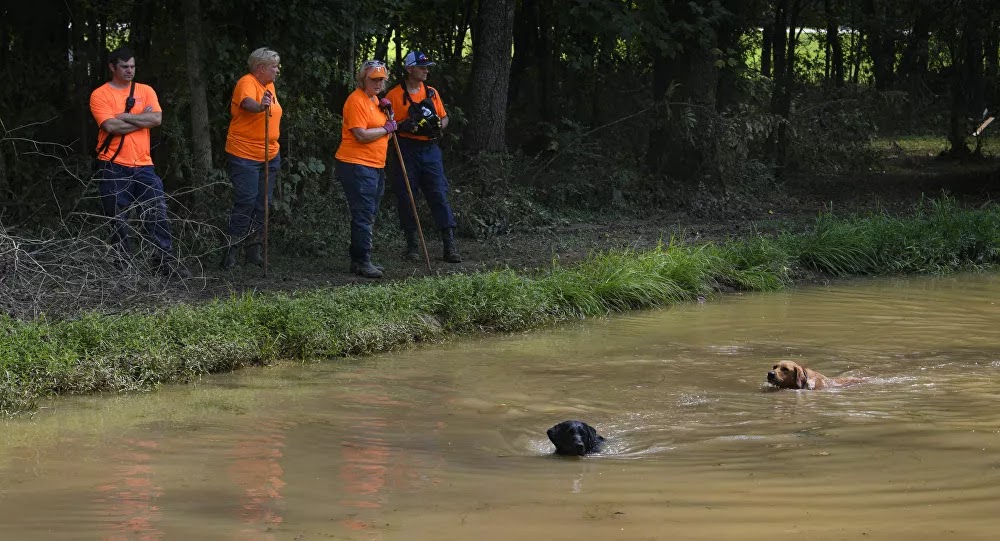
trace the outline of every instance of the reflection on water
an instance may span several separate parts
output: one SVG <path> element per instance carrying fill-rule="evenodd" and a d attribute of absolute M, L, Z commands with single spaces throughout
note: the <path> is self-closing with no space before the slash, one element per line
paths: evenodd
<path fill-rule="evenodd" d="M 246 539 L 270 540 L 275 538 L 268 532 L 274 527 L 282 523 L 281 507 L 283 502 L 282 491 L 286 484 L 282 479 L 284 471 L 281 462 L 285 430 L 293 423 L 271 419 L 261 422 L 257 427 L 258 431 L 238 441 L 236 447 L 229 452 L 230 464 L 227 469 L 228 476 L 241 492 L 240 501 L 239 518 L 245 525 L 241 532 Z"/>
<path fill-rule="evenodd" d="M 986 275 L 925 279 L 864 281 L 776 294 L 737 296 L 533 333 L 451 343 L 369 359 L 254 369 L 144 396 L 60 399 L 31 419 L 4 422 L 0 436 L 0 539 L 410 540 L 609 539 L 769 539 L 805 535 L 821 539 L 995 539 L 995 503 L 1000 497 L 1000 330 L 1000 279 Z M 789 358 L 829 376 L 865 376 L 864 384 L 821 391 L 777 391 L 763 385 L 766 372 L 777 358 Z M 601 453 L 585 458 L 553 457 L 544 430 L 563 419 L 585 419 L 609 440 Z"/>
<path fill-rule="evenodd" d="M 104 510 L 112 533 L 101 538 L 111 541 L 130 539 L 148 540 L 161 539 L 163 534 L 156 527 L 156 523 L 160 517 L 159 508 L 153 503 L 162 493 L 162 489 L 154 484 L 155 473 L 151 464 L 151 452 L 156 450 L 158 443 L 154 441 L 138 441 L 126 439 L 121 442 L 122 447 L 115 452 L 112 461 L 116 464 L 110 471 L 110 482 L 97 487 L 98 496 L 95 500 L 95 507 Z"/>

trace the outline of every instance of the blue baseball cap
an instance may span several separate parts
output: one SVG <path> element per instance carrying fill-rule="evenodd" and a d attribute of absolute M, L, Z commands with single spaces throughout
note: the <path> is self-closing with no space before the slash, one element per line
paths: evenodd
<path fill-rule="evenodd" d="M 404 58 L 403 63 L 404 67 L 423 66 L 432 66 L 436 64 L 428 58 L 422 51 L 410 51 Z"/>

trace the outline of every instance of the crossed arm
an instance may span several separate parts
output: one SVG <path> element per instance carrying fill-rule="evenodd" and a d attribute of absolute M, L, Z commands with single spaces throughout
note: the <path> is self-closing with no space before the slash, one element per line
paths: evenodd
<path fill-rule="evenodd" d="M 357 141 L 364 144 L 372 142 L 390 134 L 382 127 L 376 127 L 374 128 L 351 128 L 350 131 L 354 136 Z"/>
<path fill-rule="evenodd" d="M 153 112 L 151 106 L 147 106 L 141 113 L 118 113 L 112 118 L 105 120 L 101 125 L 102 130 L 114 135 L 124 135 L 141 129 L 152 128 L 159 126 L 162 120 L 162 112 Z"/>

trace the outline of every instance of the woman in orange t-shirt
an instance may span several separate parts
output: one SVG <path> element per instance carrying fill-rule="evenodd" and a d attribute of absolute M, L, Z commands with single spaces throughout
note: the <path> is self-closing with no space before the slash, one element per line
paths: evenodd
<path fill-rule="evenodd" d="M 261 231 L 264 217 L 265 205 L 270 203 L 280 166 L 279 137 L 282 108 L 277 99 L 274 83 L 280 69 L 280 57 L 274 50 L 260 48 L 251 53 L 248 63 L 250 73 L 243 76 L 236 84 L 230 104 L 231 118 L 226 143 L 227 171 L 234 188 L 234 201 L 228 224 L 228 247 L 221 267 L 231 269 L 237 265 L 238 244 L 246 239 L 246 262 L 262 266 L 264 262 L 261 252 Z M 265 162 L 268 176 L 267 204 L 263 198 Z M 271 115 L 267 120 L 268 147 L 265 151 L 265 115 Z"/>
<path fill-rule="evenodd" d="M 347 98 L 343 108 L 342 141 L 335 155 L 335 172 L 342 185 L 349 206 L 351 217 L 350 272 L 369 278 L 378 278 L 382 276 L 382 268 L 371 263 L 372 230 L 384 190 L 386 153 L 390 134 L 396 130 L 396 122 L 389 117 L 383 109 L 389 102 L 383 98 L 380 102 L 377 96 L 384 88 L 387 75 L 385 64 L 380 61 L 370 60 L 363 63 L 356 76 L 357 89 Z"/>

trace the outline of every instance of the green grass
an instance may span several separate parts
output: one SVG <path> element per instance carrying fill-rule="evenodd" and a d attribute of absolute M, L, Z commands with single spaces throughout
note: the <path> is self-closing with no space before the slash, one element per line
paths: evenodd
<path fill-rule="evenodd" d="M 945 135 L 902 135 L 900 136 L 882 137 L 875 140 L 873 144 L 879 151 L 889 156 L 898 155 L 910 157 L 934 157 L 951 147 Z M 991 157 L 1000 156 L 1000 133 L 992 130 L 996 129 L 1000 130 L 1000 126 L 996 126 L 992 124 L 985 129 L 982 139 L 982 151 L 984 156 Z M 971 149 L 975 149 L 976 141 L 974 137 L 968 136 L 967 141 Z"/>
<path fill-rule="evenodd" d="M 316 359 L 375 353 L 413 343 L 470 333 L 517 331 L 568 320 L 675 303 L 729 289 L 765 291 L 780 289 L 806 270 L 840 276 L 946 272 L 966 268 L 989 268 L 1000 262 L 1000 209 L 994 206 L 979 210 L 960 209 L 951 199 L 923 201 L 914 215 L 903 218 L 880 215 L 846 217 L 820 216 L 808 232 L 692 246 L 671 242 L 647 251 L 620 250 L 594 254 L 587 260 L 570 268 L 556 264 L 530 277 L 506 270 L 287 294 L 243 295 L 200 306 L 179 306 L 147 314 L 112 315 L 84 314 L 72 321 L 0 319 L 0 411 L 9 414 L 32 409 L 39 398 L 62 393 L 124 392 L 150 389 L 164 382 L 185 382 L 204 374 L 285 359 Z"/>

